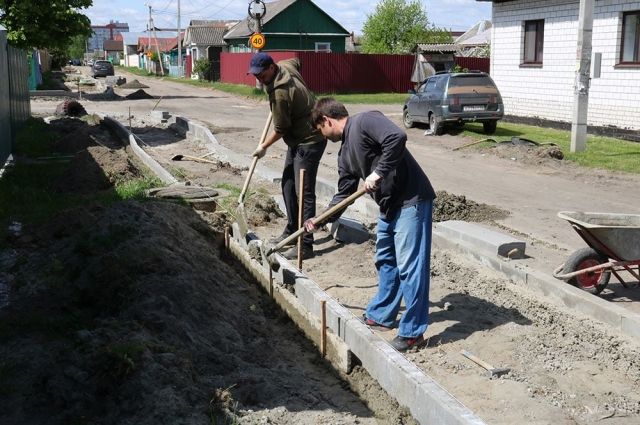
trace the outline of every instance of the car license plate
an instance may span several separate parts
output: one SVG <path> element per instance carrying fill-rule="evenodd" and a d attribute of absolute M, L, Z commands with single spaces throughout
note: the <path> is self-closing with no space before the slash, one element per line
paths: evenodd
<path fill-rule="evenodd" d="M 481 111 L 485 110 L 485 107 L 482 105 L 465 105 L 467 106 L 463 106 L 463 111 Z"/>

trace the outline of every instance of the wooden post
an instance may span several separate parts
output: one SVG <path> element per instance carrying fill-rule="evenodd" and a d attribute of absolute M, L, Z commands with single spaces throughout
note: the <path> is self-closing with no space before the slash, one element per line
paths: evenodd
<path fill-rule="evenodd" d="M 326 356 L 326 300 L 320 300 L 321 310 L 321 339 L 320 343 L 321 355 L 324 359 Z"/>
<path fill-rule="evenodd" d="M 225 250 L 229 250 L 230 241 L 229 240 L 229 226 L 225 226 L 224 229 L 224 242 Z"/>
<path fill-rule="evenodd" d="M 270 266 L 269 269 L 269 293 L 270 297 L 273 297 L 273 271 Z"/>
<path fill-rule="evenodd" d="M 298 207 L 299 211 L 298 218 L 298 228 L 301 228 L 303 225 L 303 220 L 304 214 L 303 210 L 304 206 L 304 197 L 305 169 L 300 169 L 299 182 L 300 186 L 298 196 Z M 304 231 L 298 238 L 298 261 L 297 265 L 299 270 L 302 271 L 303 250 L 303 239 Z"/>

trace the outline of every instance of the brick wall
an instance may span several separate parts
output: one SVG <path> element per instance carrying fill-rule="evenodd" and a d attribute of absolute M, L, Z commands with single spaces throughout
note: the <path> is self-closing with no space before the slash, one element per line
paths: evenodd
<path fill-rule="evenodd" d="M 517 0 L 511 2 L 493 3 L 493 24 L 491 70 L 492 77 L 500 89 L 505 105 L 505 113 L 509 115 L 535 117 L 552 120 L 570 122 L 573 108 L 573 89 L 575 77 L 579 2 L 563 0 Z M 592 79 L 589 100 L 588 124 L 598 126 L 614 126 L 627 129 L 640 129 L 640 103 L 636 101 L 640 96 L 640 69 L 615 69 L 619 54 L 623 11 L 640 10 L 640 1 L 618 0 L 596 0 L 594 8 L 593 37 L 592 41 L 593 51 L 602 53 L 601 78 Z M 544 43 L 543 66 L 539 68 L 521 68 L 523 37 L 523 21 L 544 19 Z"/>

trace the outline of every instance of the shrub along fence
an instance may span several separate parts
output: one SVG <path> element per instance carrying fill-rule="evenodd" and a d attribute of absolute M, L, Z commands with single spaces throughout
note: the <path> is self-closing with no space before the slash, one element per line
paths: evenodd
<path fill-rule="evenodd" d="M 28 60 L 26 54 L 23 50 L 17 49 L 7 44 L 6 30 L 0 26 L 0 167 L 4 164 L 12 150 L 12 143 L 18 128 L 31 114 L 29 98 L 28 80 L 29 74 Z"/>

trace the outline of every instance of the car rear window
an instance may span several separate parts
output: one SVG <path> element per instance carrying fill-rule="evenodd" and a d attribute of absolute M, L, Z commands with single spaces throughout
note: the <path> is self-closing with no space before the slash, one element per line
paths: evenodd
<path fill-rule="evenodd" d="M 112 64 L 108 61 L 99 61 L 95 62 L 95 64 L 103 65 Z"/>
<path fill-rule="evenodd" d="M 458 76 L 453 76 L 450 78 L 449 87 L 463 87 L 476 86 L 495 87 L 490 78 L 486 76 L 466 75 L 462 75 Z"/>

